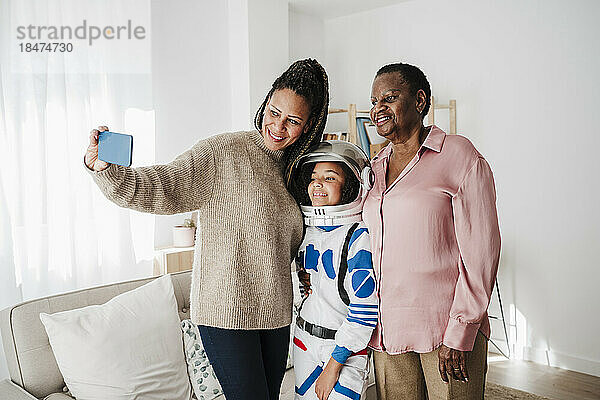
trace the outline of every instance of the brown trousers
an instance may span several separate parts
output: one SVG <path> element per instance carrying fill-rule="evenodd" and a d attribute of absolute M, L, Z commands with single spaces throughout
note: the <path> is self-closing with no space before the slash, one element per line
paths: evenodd
<path fill-rule="evenodd" d="M 444 383 L 439 374 L 438 350 L 421 354 L 412 352 L 396 355 L 391 355 L 384 352 L 374 351 L 374 365 L 376 385 L 378 400 L 479 400 L 484 398 L 485 380 L 487 369 L 487 340 L 482 333 L 478 332 L 472 352 L 467 353 L 466 364 L 469 379 L 468 383 L 454 380 L 449 376 L 449 384 Z"/>

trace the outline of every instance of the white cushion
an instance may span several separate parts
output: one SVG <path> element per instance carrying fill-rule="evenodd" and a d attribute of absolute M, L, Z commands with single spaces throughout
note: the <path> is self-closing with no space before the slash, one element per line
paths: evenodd
<path fill-rule="evenodd" d="M 40 313 L 40 318 L 45 327 L 59 368 L 71 393 L 78 399 L 167 399 L 188 400 L 192 394 L 186 370 L 179 319 L 171 278 L 167 275 L 138 288 L 115 297 L 106 303 L 53 314 Z"/>
<path fill-rule="evenodd" d="M 191 382 L 193 390 L 198 400 L 211 400 L 222 394 L 222 390 L 207 356 L 203 346 L 198 327 L 188 319 L 181 322 L 188 372 Z"/>

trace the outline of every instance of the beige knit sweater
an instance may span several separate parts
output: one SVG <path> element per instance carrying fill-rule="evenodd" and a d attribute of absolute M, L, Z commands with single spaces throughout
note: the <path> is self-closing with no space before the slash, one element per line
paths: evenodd
<path fill-rule="evenodd" d="M 291 262 L 301 242 L 303 229 L 301 212 L 295 201 L 286 189 L 282 174 L 282 151 L 274 152 L 267 149 L 258 131 L 221 134 L 202 140 L 169 164 L 137 168 L 129 168 L 113 165 L 101 172 L 90 172 L 104 195 L 119 206 L 156 214 L 173 214 L 198 210 L 199 228 L 197 233 L 191 290 L 191 318 L 194 323 L 222 328 L 237 329 L 272 329 L 291 324 L 292 301 Z"/>

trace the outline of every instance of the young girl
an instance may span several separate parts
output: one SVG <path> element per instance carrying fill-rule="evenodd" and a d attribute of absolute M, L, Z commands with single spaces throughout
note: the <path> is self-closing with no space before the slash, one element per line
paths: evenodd
<path fill-rule="evenodd" d="M 358 147 L 344 141 L 328 141 L 322 143 L 299 160 L 295 173 L 301 175 L 297 182 L 304 182 L 306 197 L 301 208 L 305 217 L 306 232 L 296 260 L 300 280 L 306 285 L 296 323 L 294 338 L 294 365 L 296 384 L 296 399 L 360 399 L 365 391 L 368 372 L 368 357 L 366 347 L 377 322 L 378 308 L 372 264 L 369 234 L 361 218 L 362 204 L 369 188 L 370 170 L 368 158 Z"/>

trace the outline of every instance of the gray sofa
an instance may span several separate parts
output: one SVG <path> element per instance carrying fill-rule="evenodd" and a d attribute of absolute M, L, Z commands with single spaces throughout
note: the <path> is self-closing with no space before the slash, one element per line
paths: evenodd
<path fill-rule="evenodd" d="M 141 286 L 155 278 L 147 278 L 91 288 L 30 301 L 15 305 L 0 312 L 0 330 L 9 371 L 10 379 L 0 382 L 0 399 L 7 400 L 48 398 L 50 400 L 73 399 L 63 393 L 64 381 L 58 367 L 47 336 L 39 317 L 39 312 L 52 313 L 103 303 L 120 294 Z M 188 271 L 171 275 L 178 306 L 179 315 L 181 319 L 189 318 L 189 293 L 192 274 Z"/>
<path fill-rule="evenodd" d="M 103 303 L 120 294 L 136 288 L 155 278 L 148 278 L 101 286 L 24 302 L 2 310 L 0 314 L 0 330 L 10 376 L 10 380 L 0 381 L 0 399 L 5 400 L 43 399 L 54 400 L 71 400 L 72 398 L 63 393 L 64 381 L 58 367 L 47 336 L 39 317 L 39 312 L 54 313 Z M 189 294 L 192 274 L 188 271 L 171 275 L 178 306 L 179 315 L 182 320 L 189 318 Z M 286 374 L 281 393 L 281 400 L 292 400 L 294 393 L 293 369 L 289 369 Z M 370 387 L 367 398 L 374 399 L 374 387 Z"/>

